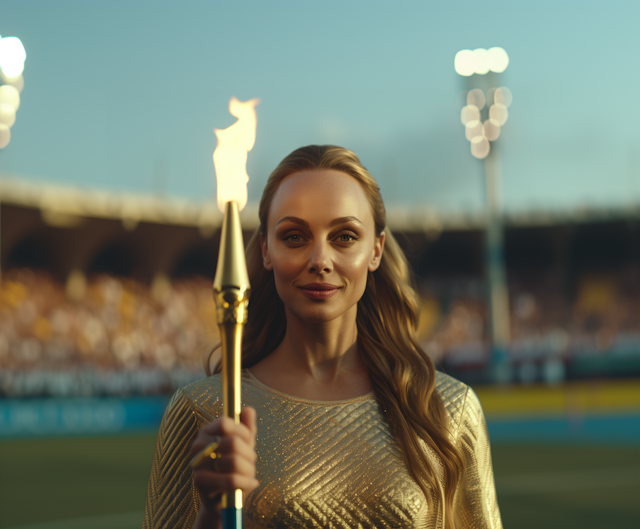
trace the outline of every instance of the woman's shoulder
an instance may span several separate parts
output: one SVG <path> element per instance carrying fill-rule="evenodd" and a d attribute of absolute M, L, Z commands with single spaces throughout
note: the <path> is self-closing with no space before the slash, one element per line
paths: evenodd
<path fill-rule="evenodd" d="M 448 413 L 453 424 L 459 424 L 469 393 L 473 393 L 470 387 L 464 383 L 448 375 L 438 371 L 436 374 L 435 388 L 442 401 L 444 406 Z"/>
<path fill-rule="evenodd" d="M 213 393 L 217 394 L 222 392 L 222 378 L 221 374 L 214 374 L 192 382 L 187 385 L 182 387 L 181 390 L 184 394 L 192 400 L 201 400 L 204 396 L 209 396 Z"/>
<path fill-rule="evenodd" d="M 453 428 L 453 433 L 456 437 L 459 430 L 463 425 L 476 424 L 483 415 L 482 408 L 479 400 L 473 389 L 466 384 L 452 377 L 441 372 L 437 372 L 436 377 L 435 388 L 442 401 L 445 408 L 449 415 L 450 421 Z"/>
<path fill-rule="evenodd" d="M 179 389 L 175 394 L 174 399 L 178 398 L 188 401 L 191 408 L 199 418 L 199 422 L 203 421 L 208 422 L 216 418 L 221 414 L 222 406 L 222 377 L 219 373 L 193 382 Z"/>
<path fill-rule="evenodd" d="M 462 382 L 444 373 L 437 371 L 436 374 L 435 388 L 447 410 L 453 410 L 463 405 L 470 387 Z"/>

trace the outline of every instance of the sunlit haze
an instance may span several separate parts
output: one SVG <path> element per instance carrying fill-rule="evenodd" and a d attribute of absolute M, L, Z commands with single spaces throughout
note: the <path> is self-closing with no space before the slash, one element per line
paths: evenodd
<path fill-rule="evenodd" d="M 20 38 L 26 52 L 22 77 L 14 79 L 20 60 L 7 63 L 4 91 L 0 104 L 9 104 L 17 92 L 20 108 L 10 129 L 6 124 L 14 119 L 8 107 L 0 106 L 0 144 L 10 135 L 10 142 L 0 152 L 0 176 L 152 195 L 216 201 L 215 173 L 211 158 L 216 139 L 212 128 L 225 129 L 237 120 L 227 111 L 230 97 L 261 99 L 255 145 L 247 160 L 249 202 L 257 203 L 269 173 L 285 155 L 301 145 L 334 143 L 353 149 L 379 182 L 386 204 L 420 205 L 444 212 L 474 212 L 484 207 L 483 162 L 474 157 L 492 144 L 479 140 L 473 146 L 464 134 L 470 120 L 499 146 L 504 206 L 512 210 L 640 203 L 640 134 L 636 87 L 640 86 L 640 68 L 629 68 L 637 62 L 640 2 L 618 1 L 493 2 L 490 6 L 468 1 L 444 2 L 325 1 L 320 10 L 316 3 L 276 0 L 265 2 L 4 0 L 1 7 L 0 36 Z M 470 96 L 483 114 L 470 108 L 469 90 L 478 70 L 496 82 Z M 488 93 L 489 88 L 508 87 L 508 91 Z"/>

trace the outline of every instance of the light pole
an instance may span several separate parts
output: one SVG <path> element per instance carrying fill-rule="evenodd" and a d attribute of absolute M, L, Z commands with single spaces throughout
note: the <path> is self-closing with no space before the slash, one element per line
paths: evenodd
<path fill-rule="evenodd" d="M 507 349 L 510 338 L 510 325 L 509 304 L 504 257 L 504 230 L 501 193 L 501 168 L 495 142 L 508 118 L 508 110 L 512 97 L 508 88 L 499 86 L 498 78 L 508 65 L 509 59 L 507 53 L 501 48 L 488 49 L 462 50 L 455 55 L 454 65 L 456 72 L 463 76 L 466 92 L 466 104 L 461 111 L 461 121 L 465 128 L 465 136 L 470 142 L 471 154 L 476 158 L 484 161 L 486 204 L 485 243 L 485 267 L 490 312 L 492 349 L 490 365 L 492 378 L 499 382 L 506 382 L 511 378 L 507 358 Z"/>
<path fill-rule="evenodd" d="M 4 149 L 10 141 L 11 137 L 10 129 L 15 122 L 17 111 L 20 105 L 20 93 L 24 86 L 24 80 L 22 74 L 26 57 L 26 53 L 20 39 L 16 37 L 0 38 L 0 150 Z M 2 280 L 1 249 L 0 245 L 0 281 Z M 1 195 L 0 197 L 0 216 L 1 212 Z M 0 221 L 0 233 L 1 231 L 1 219 Z"/>
<path fill-rule="evenodd" d="M 26 53 L 20 39 L 16 37 L 5 37 L 0 39 L 0 76 L 2 83 L 0 86 L 0 149 L 7 146 L 11 138 L 10 129 L 15 122 L 16 116 L 16 112 L 20 105 L 20 93 L 24 85 L 24 80 L 22 74 L 26 57 Z"/>

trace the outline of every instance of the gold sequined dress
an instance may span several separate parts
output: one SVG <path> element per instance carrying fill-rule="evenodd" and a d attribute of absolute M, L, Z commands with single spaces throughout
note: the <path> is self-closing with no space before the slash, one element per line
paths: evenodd
<path fill-rule="evenodd" d="M 444 525 L 444 503 L 439 494 L 433 493 L 433 504 L 430 508 L 420 488 L 410 475 L 373 394 L 340 401 L 312 401 L 287 395 L 266 387 L 245 370 L 242 379 L 242 402 L 256 409 L 258 418 L 257 453 L 257 478 L 261 484 L 247 499 L 243 511 L 245 529 L 272 528 L 406 528 L 441 529 Z M 143 529 L 180 529 L 193 527 L 201 502 L 189 466 L 191 443 L 200 428 L 222 414 L 222 380 L 219 374 L 191 384 L 177 391 L 168 405 L 159 432 L 149 485 Z M 444 374 L 437 373 L 436 387 L 450 416 L 453 439 L 466 458 L 466 473 L 456 492 L 454 507 L 461 529 L 498 529 L 502 527 L 495 491 L 488 435 L 482 410 L 476 394 L 464 384 Z M 429 455 L 442 483 L 442 469 L 434 454 Z"/>

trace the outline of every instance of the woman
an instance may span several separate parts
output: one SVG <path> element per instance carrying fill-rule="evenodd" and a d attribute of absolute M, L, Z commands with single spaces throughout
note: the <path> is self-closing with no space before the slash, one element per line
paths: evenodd
<path fill-rule="evenodd" d="M 480 404 L 471 389 L 434 369 L 433 363 L 416 342 L 417 302 L 405 257 L 386 225 L 385 211 L 376 182 L 351 151 L 333 146 L 310 146 L 296 150 L 280 163 L 268 180 L 259 208 L 260 226 L 246 248 L 252 293 L 243 344 L 243 409 L 240 426 L 222 416 L 221 377 L 218 373 L 179 390 L 170 402 L 159 433 L 145 514 L 144 528 L 220 527 L 220 492 L 240 488 L 245 494 L 245 528 L 347 527 L 500 528 L 487 432 Z M 214 441 L 219 443 L 216 460 L 207 459 L 193 472 L 188 464 L 190 457 Z"/>

